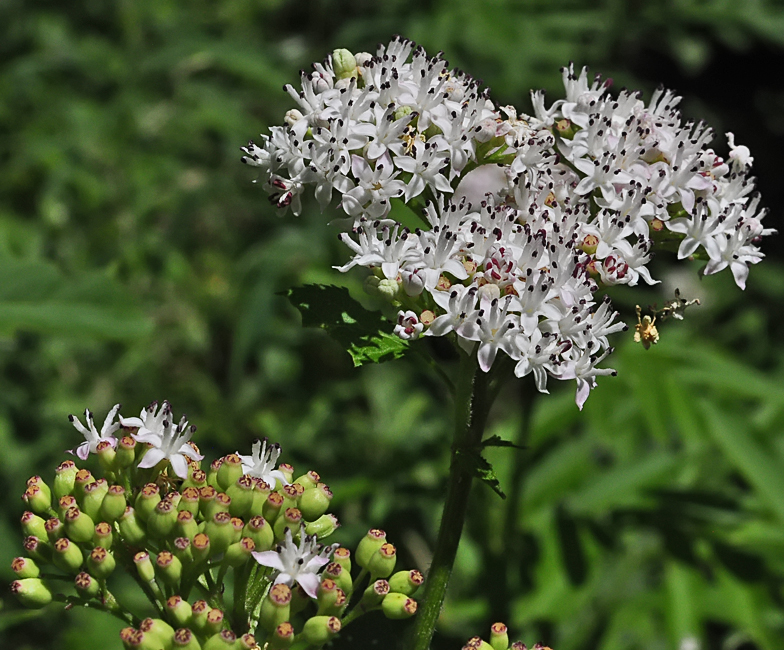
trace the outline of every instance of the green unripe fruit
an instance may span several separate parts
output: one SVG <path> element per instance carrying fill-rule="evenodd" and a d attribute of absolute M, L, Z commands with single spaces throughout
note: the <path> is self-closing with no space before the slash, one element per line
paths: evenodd
<path fill-rule="evenodd" d="M 106 471 L 114 471 L 115 465 L 116 451 L 111 441 L 107 440 L 102 440 L 96 447 L 96 453 L 101 467 Z"/>
<path fill-rule="evenodd" d="M 290 617 L 290 605 L 292 597 L 291 589 L 287 585 L 280 583 L 272 587 L 262 602 L 259 622 L 262 627 L 269 632 L 273 631 L 281 624 L 288 621 Z"/>
<path fill-rule="evenodd" d="M 223 458 L 218 458 L 210 464 L 209 470 L 207 472 L 206 478 L 206 482 L 207 486 L 213 487 L 217 492 L 223 489 L 220 485 L 217 479 L 218 471 L 223 462 Z"/>
<path fill-rule="evenodd" d="M 101 522 L 95 525 L 95 530 L 92 541 L 93 545 L 102 547 L 108 550 L 112 547 L 113 541 L 113 530 L 111 525 L 106 522 Z"/>
<path fill-rule="evenodd" d="M 385 580 L 379 579 L 369 585 L 363 593 L 360 603 L 365 610 L 376 608 L 389 593 L 389 583 Z"/>
<path fill-rule="evenodd" d="M 175 650 L 203 650 L 196 636 L 191 630 L 186 627 L 183 627 L 175 631 L 172 647 Z"/>
<path fill-rule="evenodd" d="M 336 516 L 332 514 L 324 514 L 316 520 L 306 524 L 305 530 L 307 535 L 315 535 L 320 540 L 325 538 L 332 534 L 336 529 L 340 527 L 340 524 Z"/>
<path fill-rule="evenodd" d="M 66 536 L 66 532 L 64 524 L 58 518 L 54 517 L 46 521 L 44 525 L 46 537 L 52 545 L 59 538 Z"/>
<path fill-rule="evenodd" d="M 221 490 L 225 491 L 239 479 L 243 474 L 242 463 L 240 457 L 236 454 L 229 454 L 222 459 L 223 461 L 218 469 L 216 478 Z"/>
<path fill-rule="evenodd" d="M 77 592 L 84 599 L 90 599 L 96 597 L 100 594 L 100 586 L 98 581 L 89 574 L 85 572 L 79 572 L 74 579 L 74 585 Z"/>
<path fill-rule="evenodd" d="M 67 511 L 64 518 L 64 522 L 66 533 L 71 540 L 78 543 L 85 543 L 91 541 L 93 537 L 95 529 L 95 525 L 92 519 L 77 507 L 73 507 Z"/>
<path fill-rule="evenodd" d="M 226 493 L 231 500 L 229 507 L 229 511 L 232 516 L 239 517 L 246 517 L 250 512 L 253 505 L 253 498 L 254 483 L 251 477 L 243 475 L 238 478 L 236 482 L 228 487 Z"/>
<path fill-rule="evenodd" d="M 353 582 L 349 571 L 347 571 L 339 564 L 335 562 L 330 562 L 325 568 L 322 574 L 322 578 L 331 578 L 337 585 L 341 589 L 349 596 L 352 594 L 353 588 Z"/>
<path fill-rule="evenodd" d="M 412 598 L 400 593 L 388 593 L 382 602 L 382 610 L 385 616 L 390 619 L 404 619 L 413 616 L 417 610 L 417 603 Z"/>
<path fill-rule="evenodd" d="M 211 545 L 211 557 L 224 552 L 233 541 L 234 529 L 231 523 L 231 516 L 226 512 L 218 512 L 211 519 L 206 522 L 204 530 L 205 534 L 209 537 Z"/>
<path fill-rule="evenodd" d="M 278 470 L 282 473 L 287 484 L 292 482 L 294 473 L 294 469 L 293 466 L 287 463 L 278 465 Z"/>
<path fill-rule="evenodd" d="M 293 483 L 301 485 L 306 489 L 312 488 L 318 485 L 320 481 L 320 477 L 319 474 L 311 470 L 295 479 Z"/>
<path fill-rule="evenodd" d="M 194 561 L 191 549 L 191 541 L 186 537 L 177 537 L 174 541 L 174 554 L 185 567 L 190 566 Z"/>
<path fill-rule="evenodd" d="M 84 561 L 83 554 L 79 547 L 68 538 L 61 538 L 54 543 L 52 560 L 56 567 L 67 573 L 74 574 L 78 573 Z"/>
<path fill-rule="evenodd" d="M 390 576 L 394 570 L 396 562 L 396 547 L 390 543 L 384 543 L 369 560 L 367 566 L 372 579 L 381 578 L 386 578 Z"/>
<path fill-rule="evenodd" d="M 256 551 L 266 551 L 272 549 L 274 542 L 274 533 L 272 528 L 262 516 L 257 516 L 250 519 L 245 526 L 243 530 L 243 536 L 248 537 L 253 540 Z"/>
<path fill-rule="evenodd" d="M 151 648 L 157 648 L 157 650 L 166 649 L 171 647 L 174 639 L 174 629 L 166 622 L 161 619 L 146 618 L 139 625 L 139 629 L 144 635 L 145 641 L 149 640 L 153 645 L 149 646 Z"/>
<path fill-rule="evenodd" d="M 140 551 L 134 556 L 133 560 L 140 578 L 143 582 L 148 583 L 152 582 L 155 578 L 155 572 L 149 553 L 145 551 Z"/>
<path fill-rule="evenodd" d="M 74 482 L 73 495 L 76 499 L 78 504 L 81 506 L 82 500 L 84 496 L 84 488 L 91 483 L 95 482 L 93 475 L 86 469 L 79 469 L 76 474 Z"/>
<path fill-rule="evenodd" d="M 100 510 L 103 501 L 108 492 L 108 482 L 104 479 L 100 479 L 85 486 L 81 509 L 86 514 L 94 521 L 100 520 Z"/>
<path fill-rule="evenodd" d="M 135 439 L 130 436 L 123 436 L 118 442 L 114 463 L 117 468 L 122 469 L 129 467 L 134 464 L 135 460 L 137 443 Z"/>
<path fill-rule="evenodd" d="M 386 535 L 384 531 L 379 529 L 371 529 L 359 543 L 355 555 L 355 563 L 362 568 L 368 568 L 368 563 L 371 558 L 386 541 Z"/>
<path fill-rule="evenodd" d="M 295 637 L 293 626 L 288 622 L 284 622 L 279 625 L 271 634 L 268 639 L 268 650 L 285 650 L 291 646 Z"/>
<path fill-rule="evenodd" d="M 306 488 L 299 500 L 299 507 L 306 521 L 310 522 L 315 520 L 326 512 L 333 497 L 331 490 L 324 483 L 320 483 L 313 487 Z"/>
<path fill-rule="evenodd" d="M 17 557 L 11 562 L 11 567 L 18 579 L 35 578 L 39 577 L 41 571 L 35 561 L 29 558 L 21 557 Z"/>
<path fill-rule="evenodd" d="M 125 493 L 125 489 L 119 485 L 113 485 L 108 488 L 100 507 L 100 518 L 107 522 L 112 523 L 116 521 L 124 514 L 127 503 Z"/>
<path fill-rule="evenodd" d="M 203 533 L 199 533 L 193 537 L 191 545 L 191 553 L 195 564 L 200 564 L 206 561 L 212 553 L 211 542 L 209 536 Z"/>
<path fill-rule="evenodd" d="M 90 575 L 101 580 L 105 579 L 114 571 L 116 563 L 113 555 L 101 547 L 94 547 L 87 558 L 86 564 Z"/>
<path fill-rule="evenodd" d="M 190 627 L 199 634 L 203 634 L 207 623 L 207 617 L 211 608 L 207 602 L 203 600 L 197 600 L 192 607 L 192 617 Z"/>
<path fill-rule="evenodd" d="M 489 642 L 493 650 L 507 650 L 509 645 L 508 630 L 506 624 L 499 622 L 497 622 L 491 625 Z"/>
<path fill-rule="evenodd" d="M 176 530 L 179 534 L 181 536 L 192 540 L 199 531 L 199 527 L 192 513 L 187 510 L 181 510 L 177 515 L 177 521 Z"/>
<path fill-rule="evenodd" d="M 178 513 L 173 503 L 167 499 L 158 502 L 147 520 L 147 527 L 148 535 L 154 539 L 165 539 L 172 535 L 176 526 Z"/>
<path fill-rule="evenodd" d="M 199 513 L 200 499 L 200 489 L 195 487 L 189 487 L 182 490 L 181 497 L 178 503 L 178 511 L 186 511 L 195 516 Z"/>
<path fill-rule="evenodd" d="M 305 638 L 308 643 L 317 646 L 323 645 L 333 638 L 341 629 L 341 621 L 337 617 L 331 616 L 317 616 L 309 618 L 303 627 L 301 636 Z"/>
<path fill-rule="evenodd" d="M 51 508 L 51 493 L 48 489 L 43 489 L 40 484 L 34 484 L 27 487 L 22 498 L 28 507 L 34 512 L 38 514 L 48 514 Z"/>
<path fill-rule="evenodd" d="M 285 530 L 288 529 L 292 531 L 292 534 L 299 532 L 302 519 L 302 515 L 298 508 L 290 507 L 283 511 L 282 515 L 279 515 L 273 526 L 276 540 L 282 540 L 285 536 Z"/>
<path fill-rule="evenodd" d="M 251 508 L 249 514 L 253 516 L 262 516 L 264 506 L 271 492 L 271 488 L 263 480 L 253 477 L 253 499 Z"/>
<path fill-rule="evenodd" d="M 142 521 L 146 522 L 161 499 L 159 487 L 153 483 L 148 483 L 142 488 L 137 497 L 134 505 L 137 518 Z"/>
<path fill-rule="evenodd" d="M 191 463 L 188 469 L 188 476 L 181 486 L 181 490 L 184 492 L 187 488 L 194 487 L 198 489 L 207 485 L 207 474 L 202 470 L 194 467 Z"/>
<path fill-rule="evenodd" d="M 228 565 L 236 568 L 246 563 L 250 558 L 252 553 L 255 549 L 255 545 L 252 539 L 244 536 L 241 540 L 230 545 L 225 554 L 224 560 Z"/>
<path fill-rule="evenodd" d="M 344 570 L 350 574 L 352 566 L 351 563 L 351 554 L 350 550 L 344 547 L 339 547 L 333 552 L 332 561 L 342 566 Z"/>
<path fill-rule="evenodd" d="M 191 621 L 192 615 L 192 609 L 190 604 L 178 595 L 173 595 L 165 602 L 165 609 L 170 620 L 178 627 L 183 628 L 187 628 Z"/>
<path fill-rule="evenodd" d="M 239 650 L 239 644 L 236 635 L 230 630 L 224 629 L 210 637 L 205 643 L 202 650 Z"/>
<path fill-rule="evenodd" d="M 46 584 L 38 578 L 25 578 L 11 583 L 11 592 L 18 598 L 22 605 L 29 608 L 38 609 L 48 605 L 52 600 L 52 593 Z"/>
<path fill-rule="evenodd" d="M 57 514 L 61 519 L 64 518 L 65 514 L 70 508 L 74 507 L 78 507 L 78 503 L 75 497 L 71 495 L 67 495 L 58 499 L 57 508 Z"/>
<path fill-rule="evenodd" d="M 217 608 L 212 608 L 208 613 L 206 617 L 205 630 L 205 635 L 213 635 L 219 632 L 223 626 L 225 617 L 223 611 Z"/>
<path fill-rule="evenodd" d="M 51 561 L 52 555 L 52 548 L 47 543 L 36 536 L 27 536 L 23 543 L 23 547 L 28 554 L 35 560 L 43 564 Z"/>
<path fill-rule="evenodd" d="M 411 570 L 409 571 L 400 571 L 396 573 L 389 578 L 390 590 L 393 592 L 402 593 L 411 597 L 424 582 L 424 577 L 422 573 L 417 570 Z"/>
<path fill-rule="evenodd" d="M 254 636 L 249 633 L 247 633 L 238 638 L 238 646 L 239 650 L 258 650 L 259 646 Z"/>
<path fill-rule="evenodd" d="M 284 497 L 278 492 L 271 492 L 264 504 L 262 510 L 262 514 L 265 520 L 273 525 L 278 516 L 284 501 Z"/>
<path fill-rule="evenodd" d="M 121 536 L 126 543 L 136 547 L 143 546 L 146 540 L 146 532 L 139 521 L 137 521 L 135 509 L 128 506 L 123 514 L 118 521 Z"/>
<path fill-rule="evenodd" d="M 73 461 L 67 460 L 60 464 L 56 469 L 52 488 L 55 499 L 59 500 L 61 497 L 72 494 L 76 475 L 78 469 Z"/>
<path fill-rule="evenodd" d="M 30 511 L 25 511 L 20 520 L 22 531 L 26 537 L 32 535 L 42 539 L 48 538 L 48 535 L 46 527 L 46 521 L 38 515 Z"/>
<path fill-rule="evenodd" d="M 182 572 L 182 565 L 179 559 L 172 553 L 168 551 L 160 551 L 157 556 L 156 561 L 156 573 L 161 576 L 162 580 L 168 585 L 176 589 L 178 587 Z"/>

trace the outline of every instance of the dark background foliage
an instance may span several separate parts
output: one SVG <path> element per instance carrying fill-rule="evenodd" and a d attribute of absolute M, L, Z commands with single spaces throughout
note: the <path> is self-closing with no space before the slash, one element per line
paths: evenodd
<path fill-rule="evenodd" d="M 305 282 L 340 283 L 361 297 L 361 277 L 331 271 L 346 255 L 314 203 L 298 218 L 278 218 L 239 160 L 239 145 L 280 121 L 291 100 L 280 88 L 337 46 L 364 51 L 400 32 L 491 85 L 495 101 L 529 110 L 528 89 L 545 87 L 551 100 L 561 96 L 559 67 L 572 60 L 614 79 L 614 86 L 651 90 L 661 82 L 684 95 L 683 111 L 751 147 L 771 226 L 780 227 L 784 196 L 779 160 L 784 142 L 784 9 L 776 0 L 431 1 L 245 0 L 5 1 L 0 6 L 0 488 L 0 575 L 10 582 L 10 561 L 20 550 L 18 496 L 31 473 L 48 475 L 78 438 L 65 417 L 89 407 L 100 416 L 119 400 L 130 414 L 154 399 L 168 399 L 199 426 L 198 442 L 209 459 L 248 447 L 258 435 L 277 439 L 296 468 L 315 468 L 333 488 L 342 525 L 335 538 L 352 546 L 369 525 L 384 527 L 408 564 L 426 565 L 434 537 L 448 456 L 449 402 L 433 374 L 409 361 L 353 369 L 348 356 L 319 332 L 300 328 L 299 316 L 277 293 Z M 635 305 L 666 301 L 675 285 L 704 301 L 683 323 L 667 324 L 660 345 L 646 352 L 621 335 L 612 361 L 619 377 L 603 379 L 581 414 L 573 404 L 573 386 L 552 386 L 552 395 L 537 398 L 529 381 L 510 384 L 491 417 L 491 432 L 527 446 L 522 452 L 502 448 L 491 452 L 507 501 L 478 485 L 435 649 L 457 648 L 500 618 L 530 645 L 538 639 L 557 649 L 784 648 L 784 458 L 781 309 L 784 293 L 782 247 L 775 236 L 766 243 L 767 261 L 752 270 L 747 291 L 739 292 L 726 274 L 698 281 L 697 268 L 657 259 L 662 287 L 617 292 L 614 299 L 631 325 Z M 0 614 L 0 647 L 18 649 L 120 647 L 115 622 L 89 612 L 24 611 L 6 594 Z M 336 648 L 390 647 L 401 626 L 372 617 L 345 632 Z"/>

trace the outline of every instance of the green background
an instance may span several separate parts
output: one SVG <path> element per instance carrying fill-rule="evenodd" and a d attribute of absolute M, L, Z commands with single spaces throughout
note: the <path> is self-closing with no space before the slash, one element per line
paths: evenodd
<path fill-rule="evenodd" d="M 80 438 L 65 417 L 90 407 L 99 419 L 118 400 L 132 415 L 153 399 L 168 399 L 199 428 L 195 439 L 209 460 L 235 450 L 247 453 L 254 438 L 265 435 L 282 443 L 285 459 L 299 469 L 316 469 L 336 493 L 335 510 L 344 524 L 334 537 L 352 547 L 370 525 L 386 528 L 407 567 L 426 563 L 434 539 L 449 453 L 449 399 L 433 374 L 409 361 L 353 369 L 349 357 L 320 332 L 301 328 L 298 314 L 276 293 L 305 282 L 340 283 L 361 296 L 361 276 L 331 270 L 348 256 L 313 201 L 299 218 L 277 216 L 239 157 L 239 146 L 281 119 L 291 103 L 281 88 L 337 46 L 366 51 L 400 32 L 489 84 L 495 101 L 529 111 L 528 89 L 546 88 L 551 101 L 562 94 L 559 67 L 572 60 L 614 79 L 614 86 L 653 90 L 661 81 L 684 95 L 683 111 L 750 146 L 772 228 L 780 225 L 784 196 L 780 160 L 784 136 L 784 11 L 779 1 L 410 1 L 116 0 L 6 0 L 0 4 L 0 469 L 0 576 L 11 582 L 10 560 L 22 550 L 18 525 L 24 481 L 35 472 L 47 477 Z M 627 324 L 634 325 L 634 304 L 662 303 L 678 285 L 684 296 L 703 299 L 683 323 L 666 323 L 660 344 L 646 352 L 627 333 L 616 337 L 615 378 L 602 378 L 581 414 L 574 405 L 574 384 L 551 385 L 551 396 L 536 397 L 530 380 L 509 385 L 491 416 L 490 431 L 528 447 L 489 451 L 509 498 L 505 502 L 478 484 L 435 649 L 457 648 L 497 620 L 506 620 L 514 637 L 564 650 L 702 648 L 784 650 L 784 387 L 782 383 L 784 264 L 777 236 L 764 244 L 769 259 L 752 270 L 746 292 L 739 291 L 726 273 L 699 282 L 697 268 L 658 258 L 655 271 L 665 286 L 617 291 L 613 297 Z M 5 591 L 0 612 L 0 648 L 120 648 L 117 623 L 99 614 L 51 606 L 40 612 L 23 611 Z M 336 648 L 388 648 L 404 625 L 386 623 L 379 614 L 348 628 Z"/>

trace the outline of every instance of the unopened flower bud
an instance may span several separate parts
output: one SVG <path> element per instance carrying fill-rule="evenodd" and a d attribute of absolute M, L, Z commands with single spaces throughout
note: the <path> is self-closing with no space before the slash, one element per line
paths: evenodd
<path fill-rule="evenodd" d="M 355 561 L 357 565 L 363 568 L 368 568 L 368 563 L 371 558 L 386 541 L 386 535 L 384 531 L 379 529 L 370 529 L 366 535 L 359 543 L 355 555 Z"/>
<path fill-rule="evenodd" d="M 72 494 L 76 474 L 78 469 L 73 461 L 67 460 L 60 464 L 56 469 L 52 489 L 54 497 L 59 500 L 61 497 Z"/>
<path fill-rule="evenodd" d="M 178 595 L 173 595 L 165 602 L 165 609 L 170 620 L 178 627 L 182 628 L 186 627 L 190 624 L 192 616 L 192 610 L 191 606 L 188 602 Z"/>
<path fill-rule="evenodd" d="M 232 516 L 239 517 L 246 517 L 251 510 L 253 503 L 253 497 L 254 483 L 251 476 L 241 475 L 236 482 L 228 487 L 226 493 L 231 499 L 229 511 Z"/>
<path fill-rule="evenodd" d="M 341 48 L 333 50 L 332 57 L 332 62 L 335 75 L 338 80 L 350 78 L 356 78 L 358 75 L 356 58 L 351 51 Z"/>
<path fill-rule="evenodd" d="M 303 114 L 297 109 L 289 109 L 284 116 L 284 121 L 290 126 L 292 126 L 304 118 Z"/>
<path fill-rule="evenodd" d="M 113 485 L 108 488 L 100 507 L 100 518 L 109 523 L 113 523 L 119 519 L 123 514 L 127 505 L 125 490 L 121 485 Z"/>
<path fill-rule="evenodd" d="M 269 523 L 274 523 L 280 511 L 284 501 L 284 497 L 278 492 L 271 492 L 269 495 L 262 509 L 262 514 L 265 520 Z"/>
<path fill-rule="evenodd" d="M 11 582 L 11 592 L 18 598 L 22 605 L 29 608 L 38 609 L 48 605 L 52 600 L 52 593 L 46 584 L 40 578 L 26 578 Z"/>
<path fill-rule="evenodd" d="M 489 642 L 493 650 L 507 650 L 509 643 L 507 626 L 503 623 L 497 622 L 491 625 Z"/>
<path fill-rule="evenodd" d="M 39 577 L 41 571 L 35 561 L 30 558 L 20 557 L 16 557 L 12 562 L 11 567 L 18 579 L 35 578 Z"/>
<path fill-rule="evenodd" d="M 100 519 L 100 511 L 103 500 L 107 495 L 109 486 L 105 479 L 100 479 L 89 484 L 84 487 L 84 494 L 81 507 L 82 511 L 95 521 Z"/>
<path fill-rule="evenodd" d="M 229 454 L 223 458 L 223 461 L 217 471 L 217 480 L 221 490 L 225 491 L 239 479 L 243 474 L 242 463 L 238 454 Z"/>
<path fill-rule="evenodd" d="M 160 489 L 155 483 L 148 483 L 142 488 L 137 497 L 134 506 L 137 518 L 142 521 L 146 522 L 159 502 L 161 502 Z"/>
<path fill-rule="evenodd" d="M 48 488 L 44 490 L 40 484 L 34 484 L 27 487 L 22 499 L 29 508 L 34 512 L 38 514 L 48 514 L 51 508 L 51 493 Z"/>
<path fill-rule="evenodd" d="M 266 630 L 270 632 L 274 631 L 280 624 L 289 620 L 290 614 L 290 605 L 292 597 L 291 589 L 283 583 L 279 583 L 272 587 L 263 601 L 261 606 L 259 623 Z"/>
<path fill-rule="evenodd" d="M 409 571 L 400 571 L 396 573 L 389 578 L 390 590 L 394 592 L 402 593 L 411 597 L 424 582 L 424 576 L 419 570 L 411 570 Z"/>
<path fill-rule="evenodd" d="M 87 572 L 80 572 L 75 577 L 74 582 L 74 586 L 78 594 L 85 599 L 90 599 L 98 596 L 100 592 L 100 583 Z"/>
<path fill-rule="evenodd" d="M 72 507 L 65 513 L 64 522 L 67 535 L 73 541 L 79 543 L 85 543 L 92 540 L 94 533 L 95 525 L 91 517 L 76 507 Z"/>
<path fill-rule="evenodd" d="M 332 534 L 336 529 L 340 527 L 340 524 L 336 516 L 332 514 L 324 514 L 316 520 L 306 524 L 305 530 L 308 535 L 314 535 L 319 539 L 325 538 Z"/>
<path fill-rule="evenodd" d="M 317 647 L 323 645 L 333 638 L 341 630 L 341 620 L 334 616 L 314 616 L 307 620 L 304 625 L 301 635 L 309 643 Z"/>
<path fill-rule="evenodd" d="M 202 647 L 194 633 L 188 627 L 183 627 L 176 630 L 175 633 L 172 645 L 172 650 L 202 650 Z"/>
<path fill-rule="evenodd" d="M 257 516 L 250 519 L 245 526 L 243 530 L 243 535 L 253 540 L 256 551 L 267 551 L 271 549 L 274 543 L 274 534 L 271 524 L 270 526 L 262 516 Z"/>
<path fill-rule="evenodd" d="M 41 539 L 47 538 L 46 521 L 40 516 L 29 511 L 25 511 L 20 520 L 22 531 L 25 536 L 29 536 L 33 535 Z"/>
<path fill-rule="evenodd" d="M 84 557 L 79 547 L 68 538 L 60 538 L 53 544 L 53 551 L 52 560 L 55 566 L 67 573 L 74 574 L 78 573 L 84 561 Z"/>
<path fill-rule="evenodd" d="M 394 114 L 394 120 L 398 120 L 405 116 L 410 115 L 413 111 L 413 107 L 406 105 L 396 107 Z"/>
<path fill-rule="evenodd" d="M 101 580 L 105 579 L 114 571 L 116 564 L 114 557 L 109 551 L 101 547 L 94 547 L 88 556 L 86 562 L 89 573 L 96 578 Z"/>
<path fill-rule="evenodd" d="M 333 496 L 332 492 L 328 486 L 323 483 L 319 483 L 315 486 L 306 488 L 299 500 L 299 507 L 306 521 L 313 521 L 325 513 L 328 509 Z"/>
<path fill-rule="evenodd" d="M 381 605 L 384 615 L 390 619 L 404 619 L 413 616 L 417 610 L 417 605 L 416 601 L 402 593 L 393 593 L 386 594 Z"/>
<path fill-rule="evenodd" d="M 146 532 L 139 521 L 137 521 L 134 508 L 128 506 L 123 514 L 118 521 L 120 532 L 123 539 L 127 544 L 137 547 L 143 545 L 146 540 Z"/>
<path fill-rule="evenodd" d="M 377 294 L 383 299 L 389 302 L 393 302 L 398 296 L 400 292 L 400 284 L 397 280 L 384 278 L 380 280 L 376 288 Z"/>
<path fill-rule="evenodd" d="M 170 536 L 173 532 L 177 523 L 177 518 L 178 512 L 172 502 L 166 498 L 157 503 L 154 509 L 148 518 L 147 523 L 147 530 L 150 537 L 154 539 L 165 539 Z"/>
<path fill-rule="evenodd" d="M 135 460 L 137 443 L 135 439 L 130 436 L 123 436 L 118 442 L 114 461 L 116 468 L 124 469 L 129 467 L 134 464 Z"/>

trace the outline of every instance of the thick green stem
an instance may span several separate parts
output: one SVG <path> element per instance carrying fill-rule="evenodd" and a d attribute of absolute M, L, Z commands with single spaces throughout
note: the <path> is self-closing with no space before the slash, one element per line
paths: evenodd
<path fill-rule="evenodd" d="M 490 400 L 488 393 L 488 376 L 478 368 L 475 355 L 467 355 L 461 352 L 460 368 L 455 397 L 455 430 L 446 500 L 432 562 L 428 572 L 422 604 L 417 615 L 410 646 L 412 650 L 428 650 L 443 603 L 454 563 L 466 515 L 473 475 L 471 466 L 461 458 L 461 453 L 475 451 L 482 439 Z"/>

